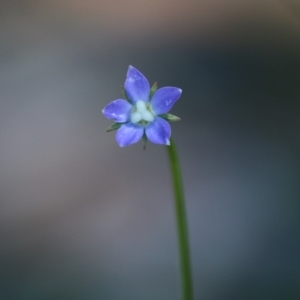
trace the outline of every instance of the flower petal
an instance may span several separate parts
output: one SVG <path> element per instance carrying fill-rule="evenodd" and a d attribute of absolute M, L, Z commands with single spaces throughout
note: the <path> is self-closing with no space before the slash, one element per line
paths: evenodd
<path fill-rule="evenodd" d="M 125 100 L 121 99 L 117 99 L 117 100 L 110 102 L 102 111 L 105 117 L 119 123 L 127 122 L 129 120 L 132 107 L 130 103 Z"/>
<path fill-rule="evenodd" d="M 165 87 L 158 89 L 154 94 L 151 101 L 151 105 L 153 110 L 157 115 L 161 114 L 166 113 L 171 109 L 174 104 L 179 98 L 181 96 L 182 90 L 178 88 L 174 87 Z"/>
<path fill-rule="evenodd" d="M 157 117 L 154 121 L 147 126 L 145 131 L 146 133 L 147 138 L 152 142 L 156 144 L 159 144 L 170 145 L 171 128 L 170 127 L 169 123 L 163 119 L 159 117 Z"/>
<path fill-rule="evenodd" d="M 143 101 L 147 102 L 149 100 L 150 90 L 149 82 L 143 74 L 133 67 L 129 66 L 126 79 L 124 86 L 125 91 L 128 98 L 134 104 L 139 101 Z"/>
<path fill-rule="evenodd" d="M 142 137 L 144 132 L 144 128 L 140 126 L 135 125 L 131 123 L 126 123 L 119 128 L 116 134 L 116 140 L 120 147 L 124 147 L 138 142 Z"/>

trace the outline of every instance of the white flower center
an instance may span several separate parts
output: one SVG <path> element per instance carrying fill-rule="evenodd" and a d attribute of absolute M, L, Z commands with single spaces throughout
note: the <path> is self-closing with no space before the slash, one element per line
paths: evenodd
<path fill-rule="evenodd" d="M 150 104 L 143 101 L 138 101 L 134 107 L 131 113 L 131 117 L 130 118 L 132 123 L 139 123 L 143 125 L 147 124 L 148 122 L 152 122 L 154 119 L 154 115 L 151 108 Z"/>

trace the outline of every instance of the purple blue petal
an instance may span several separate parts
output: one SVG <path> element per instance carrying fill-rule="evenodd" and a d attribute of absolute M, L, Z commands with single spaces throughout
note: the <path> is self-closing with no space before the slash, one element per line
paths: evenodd
<path fill-rule="evenodd" d="M 134 104 L 139 101 L 145 101 L 145 102 L 149 100 L 150 90 L 149 82 L 143 74 L 132 66 L 129 66 L 127 73 L 126 82 L 125 80 L 124 88 L 127 96 L 130 101 Z"/>
<path fill-rule="evenodd" d="M 174 87 L 164 87 L 159 89 L 154 93 L 154 94 L 151 101 L 152 108 L 153 110 L 157 115 L 166 113 L 171 109 L 174 104 L 179 98 L 181 96 L 182 90 L 178 88 Z"/>
<path fill-rule="evenodd" d="M 137 125 L 135 125 L 131 123 L 126 123 L 119 128 L 116 134 L 116 140 L 119 146 L 122 147 L 128 146 L 132 144 L 137 143 L 142 137 L 144 132 L 144 128 Z"/>
<path fill-rule="evenodd" d="M 119 123 L 123 123 L 128 121 L 130 117 L 130 113 L 132 109 L 132 105 L 128 102 L 125 100 L 121 99 L 117 99 L 117 100 L 110 102 L 102 111 L 105 117 Z"/>
<path fill-rule="evenodd" d="M 145 132 L 148 139 L 152 142 L 156 144 L 170 145 L 171 128 L 170 127 L 169 123 L 165 120 L 159 117 L 158 116 L 155 120 L 146 127 Z"/>

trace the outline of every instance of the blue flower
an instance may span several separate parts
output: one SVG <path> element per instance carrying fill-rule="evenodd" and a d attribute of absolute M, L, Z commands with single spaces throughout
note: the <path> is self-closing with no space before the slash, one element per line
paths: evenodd
<path fill-rule="evenodd" d="M 116 138 L 117 143 L 121 147 L 127 146 L 136 143 L 143 138 L 144 141 L 149 140 L 155 144 L 170 145 L 171 128 L 167 121 L 177 121 L 181 119 L 168 113 L 171 108 L 181 95 L 182 90 L 175 87 L 164 87 L 157 90 L 156 82 L 150 90 L 149 82 L 143 74 L 133 67 L 129 66 L 124 87 L 124 96 L 126 100 L 122 99 L 118 99 L 109 103 L 102 111 L 105 117 L 116 122 L 107 130 L 110 131 L 117 129 Z"/>

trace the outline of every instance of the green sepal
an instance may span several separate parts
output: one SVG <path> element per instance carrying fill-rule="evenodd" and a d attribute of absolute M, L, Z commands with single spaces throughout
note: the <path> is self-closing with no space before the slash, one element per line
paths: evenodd
<path fill-rule="evenodd" d="M 146 149 L 146 145 L 148 140 L 146 134 L 145 136 L 145 132 L 142 137 L 142 142 L 144 151 Z"/>
<path fill-rule="evenodd" d="M 125 90 L 123 86 L 120 86 L 123 96 L 125 99 L 126 100 L 129 102 L 130 102 Z"/>
<path fill-rule="evenodd" d="M 154 83 L 151 88 L 150 93 L 150 98 L 152 98 L 153 94 L 156 92 L 157 88 L 157 82 L 154 82 Z"/>
<path fill-rule="evenodd" d="M 172 122 L 178 121 L 182 120 L 178 117 L 174 115 L 167 113 L 159 115 L 161 117 L 166 120 Z"/>
<path fill-rule="evenodd" d="M 109 127 L 106 131 L 107 132 L 113 131 L 118 129 L 124 124 L 122 123 L 115 123 Z"/>

